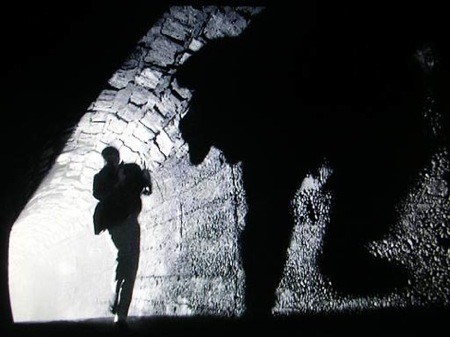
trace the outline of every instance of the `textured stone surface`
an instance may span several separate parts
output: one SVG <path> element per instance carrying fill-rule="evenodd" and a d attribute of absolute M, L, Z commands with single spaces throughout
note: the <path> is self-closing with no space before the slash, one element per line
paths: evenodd
<path fill-rule="evenodd" d="M 212 39 L 217 38 L 228 36 L 236 36 L 240 34 L 245 28 L 247 24 L 245 18 L 241 15 L 234 9 L 226 7 L 215 13 L 214 12 L 211 18 L 208 22 L 205 28 L 205 35 L 208 39 Z"/>
<path fill-rule="evenodd" d="M 130 315 L 170 315 L 203 314 L 232 316 L 242 312 L 243 277 L 237 249 L 237 238 L 244 225 L 242 216 L 245 212 L 239 166 L 232 167 L 224 163 L 218 150 L 213 149 L 203 164 L 197 167 L 191 165 L 188 158 L 188 150 L 179 132 L 178 125 L 192 95 L 186 88 L 182 88 L 171 78 L 177 66 L 185 60 L 184 54 L 197 51 L 204 45 L 205 35 L 213 38 L 241 32 L 249 22 L 252 12 L 244 19 L 229 7 L 224 17 L 220 8 L 209 6 L 201 10 L 188 7 L 171 7 L 140 41 L 139 45 L 108 82 L 110 88 L 102 91 L 80 121 L 54 165 L 13 227 L 10 242 L 10 288 L 14 319 L 18 321 L 72 319 L 109 316 L 108 303 L 111 295 L 115 261 L 115 249 L 107 233 L 97 236 L 93 234 L 92 215 L 96 202 L 91 193 L 93 175 L 102 167 L 101 149 L 110 144 L 119 147 L 122 159 L 148 166 L 152 171 L 154 194 L 143 198 L 143 210 L 140 215 L 141 232 L 141 257 Z M 215 21 L 224 28 L 212 29 Z"/>
<path fill-rule="evenodd" d="M 407 196 L 398 207 L 399 220 L 391 227 L 389 232 L 382 240 L 370 243 L 366 248 L 372 255 L 403 265 L 408 270 L 408 285 L 383 296 L 370 296 L 360 297 L 340 295 L 333 287 L 333 283 L 320 274 L 317 262 L 323 248 L 323 238 L 330 221 L 329 215 L 332 202 L 332 195 L 321 187 L 332 173 L 332 169 L 324 165 L 318 177 L 306 177 L 298 191 L 294 202 L 297 225 L 294 231 L 283 279 L 278 289 L 278 302 L 273 311 L 277 314 L 287 315 L 292 313 L 353 311 L 357 312 L 371 308 L 425 307 L 432 305 L 448 305 L 450 301 L 450 253 L 448 241 L 450 230 L 449 222 L 450 214 L 449 192 L 445 177 L 450 170 L 447 150 L 437 148 L 434 156 L 428 166 L 420 172 L 417 185 L 411 187 Z M 434 100 L 430 92 L 423 109 L 427 127 L 435 137 L 443 137 L 431 121 L 439 115 L 433 105 Z M 308 212 L 308 204 L 312 205 L 313 212 Z"/>
<path fill-rule="evenodd" d="M 250 7 L 206 7 L 199 9 L 188 6 L 170 8 L 139 42 L 136 48 L 108 82 L 108 89 L 103 90 L 80 121 L 54 165 L 13 227 L 10 242 L 10 287 L 13 312 L 15 321 L 73 319 L 109 316 L 108 303 L 111 293 L 109 285 L 113 278 L 115 250 L 107 233 L 97 236 L 93 234 L 92 215 L 96 202 L 91 194 L 92 178 L 103 164 L 100 152 L 107 145 L 117 145 L 123 159 L 145 165 L 152 170 L 154 194 L 143 197 L 143 209 L 139 218 L 142 230 L 140 264 L 130 314 L 138 316 L 149 315 L 240 315 L 243 311 L 244 276 L 239 255 L 238 238 L 244 227 L 246 208 L 240 165 L 226 164 L 220 151 L 213 148 L 200 166 L 191 166 L 188 157 L 188 149 L 179 132 L 178 123 L 185 112 L 193 93 L 181 87 L 172 78 L 179 65 L 211 39 L 240 34 L 261 9 Z M 324 164 L 318 176 L 305 177 L 293 202 L 297 225 L 294 230 L 283 278 L 277 292 L 278 298 L 274 313 L 334 312 L 389 307 L 420 306 L 431 304 L 448 304 L 450 298 L 449 269 L 449 211 L 448 189 L 442 177 L 449 171 L 446 149 L 439 149 L 429 167 L 425 169 L 418 185 L 412 188 L 400 211 L 402 217 L 385 239 L 370 244 L 367 248 L 373 255 L 398 262 L 407 267 L 411 275 L 408 287 L 384 296 L 361 297 L 343 296 L 334 289 L 332 283 L 318 272 L 317 261 L 323 249 L 323 238 L 329 224 L 329 212 L 333 199 L 322 187 L 333 171 Z M 439 113 L 432 108 L 433 99 L 431 95 L 424 113 L 428 126 L 435 136 L 439 136 Z M 418 53 L 428 67 L 433 67 L 427 52 Z"/>

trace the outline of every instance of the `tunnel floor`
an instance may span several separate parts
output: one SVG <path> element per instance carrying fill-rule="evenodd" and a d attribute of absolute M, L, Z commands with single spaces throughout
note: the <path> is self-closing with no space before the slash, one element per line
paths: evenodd
<path fill-rule="evenodd" d="M 102 318 L 85 320 L 73 322 L 20 323 L 11 325 L 3 332 L 2 336 L 163 336 L 210 336 L 217 334 L 224 336 L 240 336 L 244 335 L 261 336 L 277 335 L 284 336 L 294 335 L 301 336 L 409 336 L 440 335 L 448 325 L 449 310 L 444 308 L 429 308 L 412 311 L 408 310 L 388 310 L 359 313 L 328 315 L 304 315 L 284 317 L 274 317 L 266 319 L 236 318 L 198 317 L 129 317 L 128 330 L 120 330 L 113 325 L 112 318 Z"/>

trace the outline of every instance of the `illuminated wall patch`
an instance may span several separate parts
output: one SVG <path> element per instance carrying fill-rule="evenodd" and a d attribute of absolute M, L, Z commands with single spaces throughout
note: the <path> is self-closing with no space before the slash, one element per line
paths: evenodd
<path fill-rule="evenodd" d="M 257 14 L 262 8 L 241 7 L 235 8 L 208 6 L 200 10 L 189 7 L 172 7 L 141 40 L 135 50 L 109 80 L 110 88 L 102 91 L 83 117 L 54 165 L 14 225 L 10 237 L 9 280 L 13 315 L 15 322 L 110 317 L 108 302 L 111 298 L 115 261 L 115 249 L 108 234 L 104 233 L 97 237 L 93 232 L 92 216 L 96 201 L 92 195 L 92 177 L 104 164 L 99 152 L 110 143 L 118 147 L 123 160 L 147 165 L 152 171 L 154 194 L 143 198 L 144 208 L 140 216 L 142 230 L 141 257 L 130 315 L 169 315 L 204 314 L 235 315 L 242 311 L 242 294 L 243 280 L 236 240 L 243 225 L 244 206 L 239 166 L 233 167 L 224 163 L 219 152 L 213 149 L 205 163 L 199 167 L 194 167 L 189 163 L 187 148 L 179 133 L 178 124 L 186 109 L 191 95 L 189 90 L 179 87 L 173 77 L 177 67 L 210 40 L 225 36 L 236 36 L 244 30 L 253 14 Z"/>

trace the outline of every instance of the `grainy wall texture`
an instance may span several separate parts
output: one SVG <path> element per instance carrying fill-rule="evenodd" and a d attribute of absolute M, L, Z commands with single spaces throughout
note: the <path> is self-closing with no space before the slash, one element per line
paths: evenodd
<path fill-rule="evenodd" d="M 116 72 L 80 121 L 63 150 L 13 227 L 10 240 L 9 280 L 14 321 L 77 319 L 110 316 L 108 302 L 112 294 L 112 284 L 115 261 L 115 249 L 107 232 L 95 237 L 93 230 L 92 215 L 96 202 L 91 193 L 93 175 L 104 165 L 100 153 L 107 144 L 119 147 L 123 160 L 145 165 L 151 169 L 154 193 L 143 197 L 143 210 L 140 215 L 141 233 L 141 257 L 130 313 L 134 316 L 169 315 L 204 315 L 239 316 L 244 312 L 243 293 L 245 280 L 239 256 L 238 237 L 245 224 L 244 219 L 246 208 L 240 165 L 227 164 L 220 151 L 213 148 L 200 166 L 190 165 L 187 148 L 177 125 L 187 111 L 192 94 L 188 89 L 179 87 L 173 78 L 178 66 L 212 39 L 239 35 L 262 9 L 249 7 L 205 7 L 198 9 L 189 6 L 170 8 L 139 42 L 135 50 Z M 385 239 L 366 247 L 375 255 L 397 261 L 408 267 L 412 275 L 408 287 L 382 297 L 352 297 L 340 295 L 318 271 L 317 260 L 322 248 L 323 236 L 329 223 L 329 210 L 333 198 L 320 188 L 332 172 L 332 168 L 324 166 L 317 177 L 309 176 L 305 178 L 293 203 L 297 219 L 283 279 L 277 292 L 278 298 L 273 314 L 282 314 L 407 306 L 434 303 L 448 304 L 450 297 L 449 250 L 439 243 L 450 236 L 447 222 L 449 205 L 447 188 L 442 176 L 449 169 L 445 153 L 438 151 L 434 160 L 423 174 L 421 183 L 413 188 L 402 208 L 402 219 Z M 314 205 L 314 215 L 306 211 L 307 203 Z"/>
<path fill-rule="evenodd" d="M 92 215 L 96 202 L 92 195 L 92 178 L 104 163 L 99 152 L 111 143 L 119 148 L 122 159 L 127 162 L 136 162 L 151 168 L 154 193 L 143 199 L 143 210 L 139 218 L 141 226 L 141 249 L 140 262 L 130 315 L 172 315 L 199 314 L 236 315 L 243 311 L 243 277 L 237 247 L 237 238 L 244 224 L 243 219 L 245 212 L 239 166 L 231 166 L 225 163 L 219 151 L 213 149 L 205 162 L 197 167 L 190 165 L 187 148 L 180 135 L 178 124 L 185 112 L 192 92 L 178 86 L 173 76 L 178 66 L 210 40 L 227 36 L 236 36 L 243 31 L 260 8 L 239 7 L 235 8 L 210 6 L 200 10 L 189 7 L 171 7 L 140 41 L 132 54 L 112 76 L 107 86 L 89 108 L 46 177 L 29 202 L 12 229 L 10 243 L 9 279 L 14 321 L 69 319 L 110 316 L 109 309 L 115 265 L 115 249 L 107 232 L 95 237 L 93 233 Z"/>

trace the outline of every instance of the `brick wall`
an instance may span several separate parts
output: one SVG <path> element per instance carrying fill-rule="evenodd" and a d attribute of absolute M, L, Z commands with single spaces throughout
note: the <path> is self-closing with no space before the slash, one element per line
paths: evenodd
<path fill-rule="evenodd" d="M 188 149 L 179 132 L 178 123 L 185 113 L 193 93 L 185 88 L 180 88 L 173 77 L 178 66 L 212 39 L 240 34 L 261 9 L 245 7 L 210 7 L 198 9 L 190 7 L 171 7 L 138 43 L 135 50 L 116 72 L 82 118 L 50 171 L 12 228 L 10 243 L 10 289 L 15 321 L 32 320 L 78 319 L 110 316 L 108 308 L 115 261 L 115 250 L 107 233 L 93 235 L 92 215 L 96 202 L 91 193 L 93 175 L 102 167 L 101 149 L 110 144 L 118 146 L 124 160 L 147 165 L 152 171 L 154 194 L 143 197 L 143 210 L 139 218 L 141 226 L 141 257 L 130 315 L 204 315 L 237 316 L 243 312 L 244 275 L 241 266 L 237 241 L 243 227 L 246 209 L 240 165 L 228 165 L 219 150 L 213 148 L 201 166 L 191 166 L 188 157 Z M 278 290 L 278 301 L 274 310 L 275 314 L 371 309 L 383 307 L 398 307 L 433 304 L 449 304 L 449 251 L 441 242 L 450 236 L 447 220 L 449 216 L 448 190 L 443 177 L 449 169 L 445 149 L 437 149 L 435 157 L 401 207 L 401 219 L 384 239 L 366 247 L 376 256 L 399 262 L 408 268 L 411 276 L 408 287 L 383 296 L 363 297 L 344 296 L 335 291 L 332 283 L 319 273 L 316 262 L 323 245 L 323 237 L 329 223 L 329 212 L 333 197 L 321 188 L 333 169 L 324 165 L 319 176 L 306 176 L 293 202 L 298 224 L 295 228 L 283 279 Z M 437 114 L 425 115 L 431 122 Z M 307 210 L 308 203 L 312 205 L 313 213 Z"/>
<path fill-rule="evenodd" d="M 11 233 L 10 246 L 10 286 L 13 314 L 16 321 L 33 320 L 75 319 L 110 316 L 108 309 L 115 262 L 115 249 L 106 232 L 97 237 L 93 235 L 92 215 L 96 202 L 91 194 L 93 175 L 104 165 L 100 153 L 105 146 L 112 144 L 118 147 L 124 161 L 144 164 L 151 169 L 154 191 L 151 196 L 143 197 L 143 210 L 140 215 L 141 233 L 141 257 L 130 315 L 203 314 L 236 315 L 242 311 L 243 280 L 236 241 L 243 224 L 243 216 L 245 212 L 239 166 L 233 167 L 223 162 L 220 152 L 213 149 L 204 163 L 198 167 L 191 166 L 187 154 L 188 149 L 179 133 L 178 124 L 186 110 L 191 94 L 187 89 L 179 87 L 173 77 L 178 66 L 210 40 L 226 36 L 236 36 L 243 31 L 258 8 L 241 7 L 235 8 L 209 6 L 200 10 L 189 7 L 171 7 L 138 43 L 136 49 L 112 76 L 106 89 L 102 91 L 82 118 L 53 166 L 14 225 Z"/>

